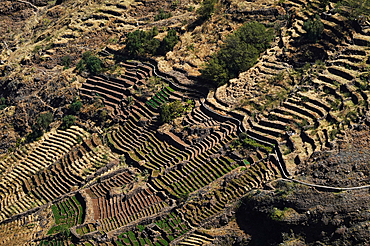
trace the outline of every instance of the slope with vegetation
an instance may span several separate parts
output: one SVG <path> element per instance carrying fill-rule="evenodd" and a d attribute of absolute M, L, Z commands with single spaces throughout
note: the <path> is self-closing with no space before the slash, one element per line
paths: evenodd
<path fill-rule="evenodd" d="M 301 0 L 221 1 L 214 0 L 156 1 L 113 0 L 109 1 L 49 1 L 2 1 L 0 12 L 2 42 L 0 48 L 0 245 L 169 245 L 353 245 L 369 243 L 367 202 L 369 198 L 367 190 L 352 191 L 361 185 L 368 187 L 369 173 L 366 165 L 369 118 L 369 6 L 370 1 L 347 0 L 338 2 Z"/>

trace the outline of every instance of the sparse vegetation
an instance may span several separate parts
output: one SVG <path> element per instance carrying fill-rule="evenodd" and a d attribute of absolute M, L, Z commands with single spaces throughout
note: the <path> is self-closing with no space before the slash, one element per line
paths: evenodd
<path fill-rule="evenodd" d="M 338 1 L 336 5 L 337 10 L 342 13 L 348 15 L 348 16 L 351 20 L 358 21 L 362 21 L 366 20 L 366 17 L 370 16 L 370 1 L 368 0 L 341 0 L 343 1 Z"/>

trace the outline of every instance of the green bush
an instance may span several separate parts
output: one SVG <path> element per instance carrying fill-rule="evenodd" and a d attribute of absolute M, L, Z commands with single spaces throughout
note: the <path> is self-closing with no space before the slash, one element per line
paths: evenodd
<path fill-rule="evenodd" d="M 160 9 L 158 14 L 154 16 L 154 21 L 157 21 L 170 18 L 171 16 L 172 18 L 172 13 L 170 12 L 167 13 L 166 11 L 165 13 L 163 9 Z"/>
<path fill-rule="evenodd" d="M 303 25 L 303 29 L 307 32 L 306 34 L 306 38 L 312 42 L 317 42 L 318 39 L 320 39 L 324 29 L 324 25 L 318 15 L 315 15 L 315 18 L 307 20 Z"/>
<path fill-rule="evenodd" d="M 1 97 L 0 102 L 0 110 L 2 110 L 7 107 L 6 102 L 5 104 L 6 100 L 4 97 Z"/>
<path fill-rule="evenodd" d="M 217 2 L 217 0 L 203 0 L 201 4 L 201 6 L 197 11 L 197 13 L 200 19 L 205 20 L 209 19 L 214 12 L 215 10 L 215 5 Z"/>
<path fill-rule="evenodd" d="M 285 213 L 289 212 L 294 211 L 294 209 L 285 207 L 283 210 L 277 209 L 279 208 L 274 207 L 270 213 L 270 217 L 269 215 L 270 219 L 271 219 L 275 221 L 280 221 L 284 219 Z"/>
<path fill-rule="evenodd" d="M 153 27 L 153 29 L 149 31 L 146 32 L 141 30 L 137 30 L 129 33 L 125 42 L 126 46 L 125 48 L 130 55 L 141 55 L 141 56 L 149 54 L 154 55 L 160 45 L 160 41 L 159 40 L 154 38 L 159 33 L 157 27 Z"/>
<path fill-rule="evenodd" d="M 62 60 L 62 64 L 64 67 L 64 68 L 68 69 L 71 63 L 71 57 L 67 55 L 63 57 Z"/>
<path fill-rule="evenodd" d="M 33 50 L 33 53 L 36 53 L 40 50 L 42 50 L 42 46 L 38 45 L 36 45 Z"/>
<path fill-rule="evenodd" d="M 32 125 L 32 133 L 30 133 L 27 137 L 27 139 L 29 142 L 33 141 L 37 139 L 43 135 L 43 131 L 48 127 L 53 120 L 53 114 L 50 112 L 45 112 L 47 113 L 40 114 L 36 120 L 35 124 Z"/>
<path fill-rule="evenodd" d="M 177 117 L 181 116 L 185 109 L 181 103 L 181 102 L 177 100 L 171 103 L 163 104 L 161 108 L 160 119 L 162 123 L 167 123 L 171 121 Z"/>
<path fill-rule="evenodd" d="M 174 46 L 176 45 L 179 40 L 175 30 L 169 30 L 163 41 L 153 38 L 159 33 L 157 27 L 153 27 L 152 30 L 146 32 L 141 30 L 137 30 L 128 34 L 125 43 L 126 45 L 125 50 L 131 55 L 135 56 L 156 55 L 158 54 L 163 55 L 167 53 L 168 51 L 172 51 Z"/>
<path fill-rule="evenodd" d="M 72 115 L 68 115 L 64 117 L 63 116 L 62 122 L 61 129 L 65 129 L 64 130 L 68 128 L 73 125 L 74 125 L 75 121 L 76 121 L 76 117 Z"/>
<path fill-rule="evenodd" d="M 102 70 L 102 64 L 101 60 L 97 57 L 93 55 L 92 55 L 91 51 L 87 51 L 83 53 L 82 56 L 81 60 L 77 63 L 76 68 L 79 72 L 85 71 L 86 70 L 91 73 L 95 74 L 101 72 Z"/>
<path fill-rule="evenodd" d="M 168 52 L 173 50 L 174 46 L 178 43 L 179 39 L 179 37 L 174 29 L 172 29 L 168 31 L 167 35 L 166 35 L 161 43 L 161 44 L 157 53 L 163 55 L 164 55 Z"/>
<path fill-rule="evenodd" d="M 202 78 L 212 82 L 216 86 L 220 86 L 226 83 L 231 79 L 237 77 L 239 73 L 247 70 L 255 64 L 260 54 L 267 49 L 274 36 L 272 29 L 267 29 L 264 25 L 257 22 L 248 22 L 241 27 L 227 38 L 224 44 L 222 45 L 220 50 L 212 56 L 208 63 L 205 64 L 201 70 Z"/>
<path fill-rule="evenodd" d="M 80 110 L 82 106 L 82 105 L 81 101 L 74 101 L 73 103 L 69 105 L 69 110 L 70 110 L 72 114 L 77 114 Z"/>
<path fill-rule="evenodd" d="M 46 129 L 53 120 L 53 114 L 51 112 L 47 112 L 47 113 L 40 114 L 40 115 L 37 119 L 36 124 L 40 127 L 38 128 L 45 129 Z"/>

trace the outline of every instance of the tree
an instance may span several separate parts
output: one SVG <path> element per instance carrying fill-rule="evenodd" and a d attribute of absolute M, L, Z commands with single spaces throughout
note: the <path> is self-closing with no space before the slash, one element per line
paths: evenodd
<path fill-rule="evenodd" d="M 3 97 L 1 97 L 0 100 L 0 110 L 2 110 L 7 107 L 6 103 L 4 102 L 7 100 Z"/>
<path fill-rule="evenodd" d="M 46 112 L 48 113 L 40 114 L 40 115 L 37 119 L 36 124 L 42 129 L 46 129 L 53 120 L 53 114 L 50 112 Z"/>
<path fill-rule="evenodd" d="M 178 43 L 179 39 L 179 37 L 174 29 L 172 29 L 168 31 L 167 35 L 166 35 L 161 43 L 160 47 L 158 51 L 158 54 L 164 55 L 168 52 L 173 50 L 174 46 Z"/>
<path fill-rule="evenodd" d="M 73 125 L 74 125 L 75 121 L 76 121 L 76 117 L 72 115 L 68 115 L 64 117 L 63 116 L 62 122 L 61 129 L 66 129 Z"/>
<path fill-rule="evenodd" d="M 165 104 L 161 106 L 160 121 L 163 123 L 168 123 L 174 119 L 180 116 L 184 111 L 184 107 L 181 102 L 182 101 L 177 100 L 176 101 L 166 104 Z"/>
<path fill-rule="evenodd" d="M 77 101 L 73 102 L 72 104 L 70 104 L 69 108 L 72 114 L 77 114 L 80 110 L 82 106 L 82 105 L 81 101 Z"/>
<path fill-rule="evenodd" d="M 165 13 L 163 9 L 159 9 L 159 13 L 158 14 L 154 16 L 154 21 L 156 21 L 166 19 L 172 17 L 172 13 L 171 12 Z"/>
<path fill-rule="evenodd" d="M 68 69 L 71 63 L 71 57 L 67 55 L 65 56 L 63 56 L 62 61 L 62 65 L 67 69 Z"/>
<path fill-rule="evenodd" d="M 102 64 L 101 60 L 97 57 L 93 55 L 91 51 L 87 51 L 83 53 L 82 56 L 81 60 L 77 63 L 76 68 L 79 72 L 81 72 L 87 70 L 91 73 L 95 74 L 100 72 L 102 69 L 101 64 L 102 66 Z"/>
<path fill-rule="evenodd" d="M 153 38 L 159 34 L 157 27 L 152 27 L 154 28 L 148 31 L 137 30 L 128 34 L 125 43 L 126 45 L 125 50 L 131 55 L 135 56 L 140 55 L 138 56 L 153 55 L 165 55 L 168 51 L 172 51 L 174 46 L 176 45 L 179 39 L 175 30 L 169 30 L 163 41 Z"/>
<path fill-rule="evenodd" d="M 318 39 L 320 39 L 324 29 L 324 25 L 318 15 L 315 15 L 315 17 L 316 18 L 307 20 L 303 25 L 303 29 L 307 32 L 306 35 L 307 39 L 311 41 L 316 43 Z"/>
<path fill-rule="evenodd" d="M 216 86 L 220 86 L 226 83 L 231 79 L 237 77 L 239 73 L 247 70 L 255 64 L 261 52 L 265 51 L 269 46 L 274 36 L 273 29 L 266 29 L 264 25 L 257 22 L 249 22 L 246 23 L 231 35 L 229 35 L 219 51 L 213 55 L 209 61 L 201 68 L 202 78 L 211 81 Z"/>
<path fill-rule="evenodd" d="M 44 132 L 48 127 L 53 120 L 53 115 L 51 112 L 48 112 L 41 114 L 37 117 L 36 121 L 32 126 L 32 133 L 27 136 L 28 141 L 33 141 L 38 138 L 42 136 Z"/>
<path fill-rule="evenodd" d="M 217 0 L 203 0 L 201 4 L 201 6 L 197 11 L 197 13 L 200 19 L 205 20 L 209 19 L 215 10 L 215 5 L 217 2 Z"/>
<path fill-rule="evenodd" d="M 129 33 L 125 42 L 126 46 L 125 48 L 130 55 L 144 55 L 149 54 L 154 55 L 157 51 L 157 50 L 160 45 L 160 41 L 154 38 L 159 33 L 157 27 L 153 27 L 153 29 L 146 32 L 141 30 L 137 30 Z"/>

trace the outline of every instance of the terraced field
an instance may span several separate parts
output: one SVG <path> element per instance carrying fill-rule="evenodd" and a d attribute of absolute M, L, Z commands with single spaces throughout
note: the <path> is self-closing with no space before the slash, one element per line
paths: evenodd
<path fill-rule="evenodd" d="M 370 38 L 368 21 L 356 29 L 349 26 L 347 18 L 340 14 L 320 11 L 319 2 L 304 0 L 278 1 L 280 4 L 270 8 L 284 11 L 290 19 L 267 51 L 261 55 L 256 65 L 228 83 L 214 90 L 205 87 L 200 79 L 181 70 L 165 72 L 162 59 L 120 58 L 118 65 L 120 73 L 104 73 L 92 75 L 78 82 L 78 98 L 87 105 L 97 105 L 108 112 L 107 123 L 103 128 L 89 120 L 79 121 L 66 129 L 55 123 L 40 139 L 21 145 L 0 159 L 0 245 L 132 245 L 136 246 L 199 245 L 218 245 L 223 236 L 206 232 L 215 224 L 219 226 L 223 220 L 227 224 L 242 200 L 254 191 L 274 189 L 271 183 L 279 179 L 291 182 L 301 182 L 296 168 L 305 164 L 316 152 L 339 150 L 338 141 L 345 140 L 346 131 L 370 122 L 367 118 L 369 103 L 368 71 Z M 55 41 L 55 46 L 60 47 L 78 39 L 78 33 L 88 29 L 94 30 L 107 25 L 116 25 L 114 31 L 127 31 L 127 26 L 147 25 L 153 13 L 145 17 L 145 4 L 132 1 L 118 1 L 111 3 L 105 2 L 88 18 L 71 22 L 72 32 Z M 321 39 L 309 48 L 320 54 L 325 54 L 323 61 L 311 59 L 306 65 L 299 60 L 301 40 L 306 34 L 304 23 L 319 12 L 324 28 Z M 161 119 L 164 106 L 177 102 L 184 108 L 167 124 Z M 121 47 L 117 45 L 104 49 L 105 56 L 121 56 Z M 254 15 L 252 11 L 230 13 L 239 18 Z M 140 19 L 129 16 L 126 9 L 132 5 Z M 175 26 L 180 22 L 180 16 L 167 20 Z M 182 17 L 192 15 L 183 9 L 178 9 Z M 269 14 L 262 11 L 260 18 L 268 18 Z M 157 23 L 159 27 L 168 25 L 164 20 Z M 298 69 L 292 64 L 303 65 Z M 342 187 L 318 187 L 332 189 Z M 297 53 L 297 58 L 288 56 Z"/>

